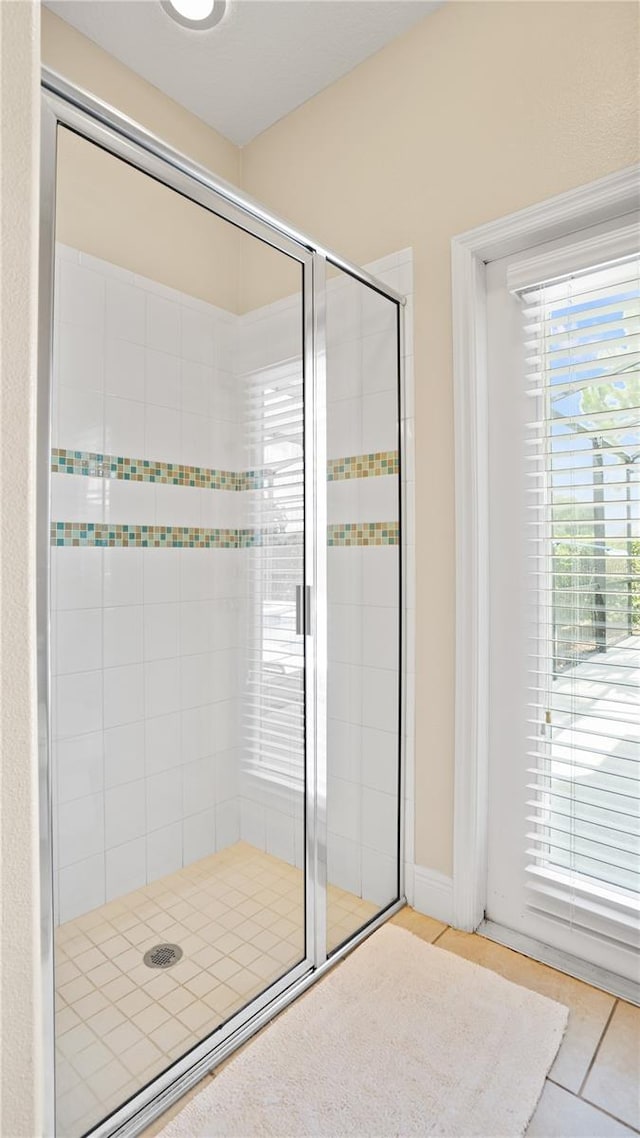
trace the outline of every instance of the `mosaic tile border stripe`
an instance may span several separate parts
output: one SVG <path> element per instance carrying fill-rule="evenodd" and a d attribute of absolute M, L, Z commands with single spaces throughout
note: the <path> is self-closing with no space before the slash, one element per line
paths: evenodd
<path fill-rule="evenodd" d="M 397 450 L 393 450 L 346 457 L 329 460 L 327 464 L 327 481 L 348 480 L 352 479 L 393 475 L 399 475 L 399 458 Z"/>
<path fill-rule="evenodd" d="M 62 448 L 51 448 L 51 472 L 56 473 L 132 481 L 166 484 L 197 488 L 238 492 L 264 488 L 268 483 L 269 473 L 261 470 L 233 471 L 171 463 L 157 460 L 131 458 L 91 452 L 73 451 Z M 399 474 L 399 453 L 395 450 L 332 459 L 327 462 L 327 480 L 334 481 L 393 475 Z"/>
<path fill-rule="evenodd" d="M 50 529 L 50 544 L 55 547 L 176 548 L 232 549 L 303 544 L 303 533 L 285 533 L 252 529 L 210 529 L 199 527 L 70 522 L 52 522 Z M 366 546 L 397 545 L 399 538 L 399 526 L 397 522 L 344 523 L 327 526 L 327 542 L 329 546 Z"/>
<path fill-rule="evenodd" d="M 194 527 L 68 522 L 51 522 L 51 545 L 56 546 L 134 547 L 167 548 L 238 548 L 240 531 L 233 529 L 209 529 Z"/>
<path fill-rule="evenodd" d="M 81 451 L 72 451 L 61 448 L 51 448 L 51 472 L 84 476 L 166 484 L 207 489 L 241 491 L 259 488 L 264 484 L 264 474 L 260 471 L 247 471 L 237 472 L 144 459 L 140 459 Z"/>
<path fill-rule="evenodd" d="M 342 546 L 372 546 L 397 545 L 399 540 L 399 524 L 396 520 L 391 522 L 340 523 L 327 526 L 329 547 Z"/>

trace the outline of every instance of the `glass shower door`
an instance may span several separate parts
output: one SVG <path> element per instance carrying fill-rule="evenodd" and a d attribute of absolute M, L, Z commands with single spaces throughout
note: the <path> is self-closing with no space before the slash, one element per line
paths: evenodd
<path fill-rule="evenodd" d="M 399 405 L 399 304 L 349 274 L 335 270 L 327 282 L 326 329 L 327 407 L 328 614 L 327 951 L 331 952 L 400 896 L 400 649 L 401 629 Z"/>
<path fill-rule="evenodd" d="M 60 127 L 58 137 L 50 507 L 52 708 L 57 1134 L 72 1138 L 96 1127 L 108 1134 L 125 1102 L 201 1046 L 221 1038 L 307 968 L 305 825 L 305 633 L 299 602 L 305 582 L 304 386 L 303 275 L 310 257 L 261 241 L 210 194 L 208 209 L 82 137 Z"/>

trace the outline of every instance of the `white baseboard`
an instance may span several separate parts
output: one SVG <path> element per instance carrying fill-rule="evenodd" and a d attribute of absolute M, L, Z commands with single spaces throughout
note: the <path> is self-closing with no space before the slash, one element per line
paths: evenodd
<path fill-rule="evenodd" d="M 453 879 L 436 871 L 417 865 L 413 865 L 413 903 L 407 898 L 416 910 L 421 913 L 450 924 L 453 918 Z"/>

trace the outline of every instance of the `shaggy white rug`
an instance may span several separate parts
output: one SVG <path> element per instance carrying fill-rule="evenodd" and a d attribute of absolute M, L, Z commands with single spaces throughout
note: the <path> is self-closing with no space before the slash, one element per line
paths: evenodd
<path fill-rule="evenodd" d="M 431 1135 L 452 1138 L 518 1138 L 524 1133 L 563 1035 L 568 1017 L 567 1008 L 440 948 L 429 945 L 407 931 L 387 924 L 278 1018 L 207 1085 L 162 1132 L 162 1138 L 388 1138 Z"/>

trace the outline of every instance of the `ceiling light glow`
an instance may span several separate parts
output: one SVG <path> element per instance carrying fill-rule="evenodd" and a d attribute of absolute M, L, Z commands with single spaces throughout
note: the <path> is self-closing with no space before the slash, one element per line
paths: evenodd
<path fill-rule="evenodd" d="M 215 0 L 170 0 L 172 7 L 181 15 L 186 19 L 193 21 L 200 21 L 207 18 L 211 13 L 215 6 Z"/>
<path fill-rule="evenodd" d="M 167 13 L 177 22 L 183 26 L 193 29 L 208 29 L 219 23 L 225 12 L 226 4 L 225 0 L 161 0 L 162 6 Z"/>

